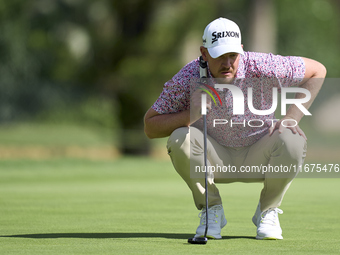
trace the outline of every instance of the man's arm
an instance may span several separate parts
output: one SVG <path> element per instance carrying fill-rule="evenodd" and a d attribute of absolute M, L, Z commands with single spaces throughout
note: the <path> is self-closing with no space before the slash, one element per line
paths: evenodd
<path fill-rule="evenodd" d="M 145 115 L 144 120 L 144 130 L 147 137 L 151 139 L 156 138 L 160 138 L 169 136 L 174 130 L 180 127 L 184 127 L 189 126 L 190 122 L 190 110 L 186 110 L 181 112 L 166 114 L 160 114 L 151 108 L 150 108 Z"/>
<path fill-rule="evenodd" d="M 307 102 L 302 105 L 307 109 L 309 108 L 316 97 L 323 84 L 327 71 L 325 67 L 320 63 L 314 60 L 307 58 L 301 58 L 304 60 L 306 69 L 305 74 L 303 81 L 299 85 L 299 87 L 309 90 L 311 94 L 311 99 Z M 291 105 L 287 111 L 286 116 L 281 119 L 281 120 L 277 122 L 275 126 L 270 128 L 269 132 L 270 136 L 276 129 L 279 129 L 279 132 L 283 132 L 284 128 L 281 124 L 282 121 L 286 119 L 295 119 L 298 124 L 304 115 L 299 109 L 296 105 Z M 290 128 L 294 133 L 298 133 L 306 138 L 305 135 L 298 125 Z M 305 94 L 297 93 L 295 98 L 304 98 Z M 293 125 L 295 123 L 290 123 Z"/>
<path fill-rule="evenodd" d="M 201 118 L 201 98 L 202 90 L 198 90 L 193 93 L 191 98 L 191 102 L 190 104 L 192 109 L 190 112 L 190 109 L 174 113 L 166 114 L 160 114 L 151 108 L 147 112 L 144 118 L 144 129 L 145 133 L 150 139 L 155 138 L 160 138 L 170 136 L 173 131 L 178 128 L 183 127 L 187 127 Z M 207 97 L 207 108 L 211 110 L 211 99 Z"/>

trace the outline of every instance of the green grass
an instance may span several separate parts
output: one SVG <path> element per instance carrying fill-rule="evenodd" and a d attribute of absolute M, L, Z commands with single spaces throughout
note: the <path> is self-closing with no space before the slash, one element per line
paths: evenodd
<path fill-rule="evenodd" d="M 199 221 L 189 190 L 173 169 L 169 160 L 158 161 L 150 158 L 121 158 L 116 160 L 100 160 L 94 161 L 78 159 L 22 160 L 0 160 L 0 254 L 208 254 L 339 254 L 340 247 L 339 197 L 340 191 L 339 179 L 296 179 L 287 193 L 281 208 L 285 211 L 280 217 L 284 239 L 279 241 L 261 241 L 254 239 L 257 230 L 250 220 L 255 210 L 262 184 L 238 184 L 218 185 L 223 199 L 228 224 L 222 231 L 223 240 L 210 241 L 204 246 L 187 244 L 187 238 L 192 237 Z"/>
<path fill-rule="evenodd" d="M 83 125 L 71 124 L 61 124 L 33 123 L 28 122 L 16 124 L 0 125 L 0 136 L 1 146 L 30 146 L 34 145 L 47 146 L 66 146 L 75 145 L 86 146 L 111 145 L 115 140 L 114 133 L 109 129 Z"/>

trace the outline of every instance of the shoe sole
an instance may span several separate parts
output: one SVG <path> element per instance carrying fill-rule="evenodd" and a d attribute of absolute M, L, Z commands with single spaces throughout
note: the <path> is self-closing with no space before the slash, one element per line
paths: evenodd
<path fill-rule="evenodd" d="M 259 240 L 281 240 L 284 238 L 282 237 L 262 237 L 256 236 L 256 239 Z"/>
<path fill-rule="evenodd" d="M 215 240 L 222 239 L 222 236 L 217 236 L 207 235 L 206 237 L 209 239 Z M 203 239 L 204 235 L 200 235 L 202 236 L 195 236 L 195 238 L 200 237 L 202 237 Z"/>

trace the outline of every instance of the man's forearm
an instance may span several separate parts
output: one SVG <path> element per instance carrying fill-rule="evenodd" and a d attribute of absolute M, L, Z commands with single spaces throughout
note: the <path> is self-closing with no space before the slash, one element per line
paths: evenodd
<path fill-rule="evenodd" d="M 186 110 L 181 112 L 169 114 L 160 114 L 149 117 L 147 115 L 144 121 L 145 128 L 144 129 L 147 136 L 152 139 L 153 138 L 160 138 L 170 136 L 171 133 L 176 129 L 180 127 L 186 127 L 190 125 L 190 110 Z"/>
<path fill-rule="evenodd" d="M 310 79 L 305 83 L 299 86 L 302 88 L 306 89 L 310 92 L 311 96 L 310 100 L 307 102 L 302 104 L 305 109 L 309 109 L 321 88 L 323 83 L 323 79 L 317 78 L 319 79 Z M 301 122 L 300 121 L 304 115 L 302 111 L 295 105 L 291 105 L 287 111 L 286 118 L 291 118 L 297 121 L 297 122 Z M 297 99 L 301 99 L 305 97 L 305 94 L 301 93 L 297 93 L 295 97 Z"/>

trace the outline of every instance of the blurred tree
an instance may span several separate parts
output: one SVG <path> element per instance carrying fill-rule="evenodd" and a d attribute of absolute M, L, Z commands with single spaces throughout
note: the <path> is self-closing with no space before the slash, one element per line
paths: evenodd
<path fill-rule="evenodd" d="M 69 95 L 69 99 L 74 98 L 81 91 L 75 87 L 80 86 L 75 74 L 79 71 L 79 61 L 72 52 L 72 44 L 76 41 L 69 36 L 76 34 L 74 30 L 80 31 L 86 35 L 83 28 L 72 23 L 73 15 L 72 8 L 62 1 L 14 1 L 0 1 L 1 24 L 0 49 L 2 55 L 0 62 L 0 107 L 0 121 L 12 121 L 31 117 L 40 111 L 51 106 L 58 101 L 67 99 L 62 97 Z M 78 53 L 80 47 L 77 42 Z M 63 93 L 64 89 L 68 93 Z"/>
<path fill-rule="evenodd" d="M 249 15 L 251 19 L 249 23 L 248 46 L 247 50 L 252 51 L 270 53 L 276 54 L 276 34 L 277 25 L 276 12 L 275 5 L 273 0 L 257 0 L 255 1 L 250 1 L 250 6 L 251 6 Z"/>
<path fill-rule="evenodd" d="M 340 54 L 339 42 L 340 40 L 340 28 L 339 1 L 335 0 L 311 0 L 307 3 L 303 1 L 286 0 L 282 1 L 276 0 L 278 27 L 277 33 L 278 41 L 278 52 L 283 55 L 293 55 L 302 56 L 314 59 L 324 64 L 327 69 L 327 78 L 338 77 L 340 74 L 337 64 Z M 325 100 L 324 96 L 340 93 L 340 88 L 337 86 L 323 86 L 321 93 L 312 105 L 311 111 L 319 106 Z"/>
<path fill-rule="evenodd" d="M 204 27 L 215 18 L 222 16 L 234 20 L 240 27 L 245 50 L 275 51 L 283 55 L 300 55 L 316 59 L 325 64 L 328 69 L 328 75 L 335 77 L 339 74 L 336 62 L 340 54 L 339 43 L 339 3 L 335 0 L 310 0 L 307 5 L 304 1 L 284 0 L 213 0 L 209 1 L 185 0 L 128 0 L 124 1 L 116 0 L 14 0 L 0 2 L 0 122 L 17 120 L 34 116 L 43 110 L 48 112 L 56 105 L 63 103 L 68 106 L 61 115 L 67 115 L 69 111 L 85 108 L 84 113 L 76 115 L 75 121 L 88 118 L 94 123 L 112 128 L 115 115 L 119 120 L 120 131 L 115 130 L 121 139 L 120 146 L 123 153 L 144 154 L 149 153 L 149 145 L 143 133 L 143 114 L 161 92 L 163 84 L 168 80 L 186 63 L 199 56 L 199 48 Z M 84 102 L 86 97 L 97 97 L 97 100 L 90 100 L 90 104 Z M 97 114 L 88 108 L 98 107 Z M 270 43 L 263 48 L 257 48 L 265 42 Z M 110 109 L 104 102 L 113 102 Z M 85 103 L 86 107 L 77 107 L 81 103 Z M 255 35 L 262 35 L 259 40 Z M 252 43 L 258 45 L 254 49 Z M 332 90 L 336 88 L 324 88 Z"/>
<path fill-rule="evenodd" d="M 150 21 L 154 11 L 156 0 L 146 0 L 130 1 L 114 1 L 110 2 L 108 7 L 115 12 L 116 32 L 110 44 L 102 45 L 99 40 L 95 43 L 94 54 L 94 61 L 90 62 L 81 78 L 94 84 L 98 83 L 98 76 L 100 81 L 99 86 L 106 92 L 114 96 L 118 102 L 119 108 L 118 115 L 121 127 L 120 138 L 120 149 L 123 154 L 148 154 L 150 149 L 149 142 L 143 134 L 143 128 L 142 117 L 144 113 L 145 106 L 142 97 L 143 94 L 137 94 L 127 80 L 121 78 L 120 74 L 118 73 L 119 67 L 122 61 L 129 56 L 137 55 L 141 54 L 140 40 L 147 31 L 150 25 Z M 136 74 L 140 68 L 134 71 L 131 78 L 135 77 L 133 83 L 139 82 L 136 78 Z M 93 37 L 99 39 L 101 37 Z M 138 64 L 143 66 L 143 63 Z"/>

